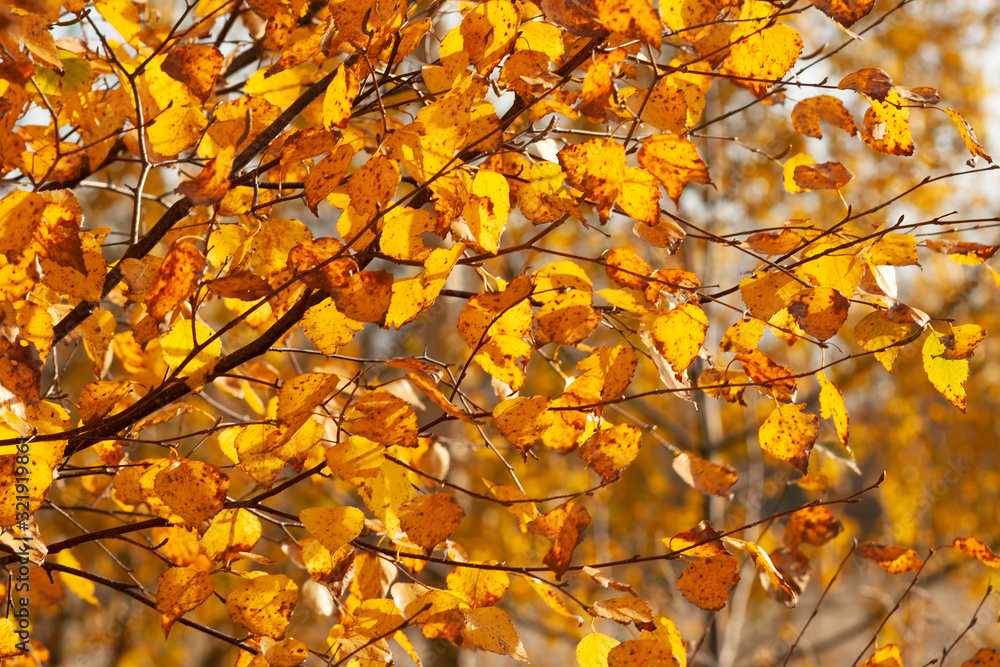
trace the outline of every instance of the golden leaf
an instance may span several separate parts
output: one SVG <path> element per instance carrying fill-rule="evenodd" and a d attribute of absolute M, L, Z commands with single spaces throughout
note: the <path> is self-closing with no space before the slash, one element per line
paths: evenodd
<path fill-rule="evenodd" d="M 298 597 L 298 588 L 294 582 L 285 575 L 272 575 L 264 574 L 238 585 L 228 596 L 226 602 L 226 610 L 230 619 L 244 627 L 252 633 L 278 639 L 282 638 L 288 627 L 295 603 Z"/>
<path fill-rule="evenodd" d="M 775 457 L 792 465 L 798 469 L 805 475 L 807 471 L 810 451 L 818 435 L 818 418 L 814 415 L 803 412 L 805 405 L 788 404 L 777 407 L 759 428 L 758 436 L 762 449 Z"/>
<path fill-rule="evenodd" d="M 169 635 L 170 630 L 175 621 L 185 613 L 199 606 L 211 596 L 215 588 L 210 575 L 206 572 L 182 567 L 171 567 L 159 575 L 156 596 L 156 609 L 161 612 L 161 623 L 165 636 Z"/>

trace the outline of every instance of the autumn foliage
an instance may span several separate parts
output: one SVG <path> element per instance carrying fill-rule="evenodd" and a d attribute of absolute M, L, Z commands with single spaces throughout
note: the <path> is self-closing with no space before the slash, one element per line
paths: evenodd
<path fill-rule="evenodd" d="M 3 664 L 233 664 L 250 666 L 510 663 L 598 666 L 758 664 L 919 664 L 954 651 L 970 664 L 1000 664 L 979 619 L 993 597 L 980 580 L 995 567 L 997 454 L 979 451 L 992 434 L 997 368 L 981 364 L 994 325 L 1000 274 L 991 265 L 996 204 L 954 183 L 981 184 L 998 173 L 966 118 L 980 118 L 976 70 L 954 65 L 960 27 L 921 28 L 941 67 L 917 68 L 911 0 L 569 0 L 456 2 L 385 0 L 16 0 L 0 7 L 0 558 L 9 571 L 0 643 Z M 948 635 L 911 636 L 913 590 L 943 581 L 960 621 Z M 127 638 L 99 639 L 117 601 L 126 604 Z M 865 589 L 893 599 L 868 605 Z M 981 369 L 985 389 L 966 389 Z"/>

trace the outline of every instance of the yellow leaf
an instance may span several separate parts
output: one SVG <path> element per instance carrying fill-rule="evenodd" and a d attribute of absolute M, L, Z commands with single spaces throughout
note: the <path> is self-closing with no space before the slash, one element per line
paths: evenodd
<path fill-rule="evenodd" d="M 140 483 L 143 498 L 153 512 L 176 525 L 196 526 L 220 513 L 229 487 L 229 480 L 215 465 L 184 459 L 173 459 L 150 469 L 141 476 Z"/>
<path fill-rule="evenodd" d="M 877 265 L 905 266 L 918 264 L 918 257 L 916 247 L 916 240 L 913 236 L 908 234 L 888 233 L 881 237 L 869 250 L 872 264 Z"/>
<path fill-rule="evenodd" d="M 420 546 L 432 550 L 440 543 L 452 535 L 465 516 L 465 512 L 452 495 L 442 493 L 418 495 L 401 506 L 399 514 L 401 527 L 411 541 Z"/>
<path fill-rule="evenodd" d="M 592 291 L 592 281 L 585 271 L 576 263 L 569 261 L 562 261 L 549 264 L 534 273 L 531 280 L 534 286 L 534 290 L 530 294 L 533 299 L 543 303 L 547 303 L 555 299 L 562 291 L 571 290 Z"/>
<path fill-rule="evenodd" d="M 671 646 L 662 643 L 654 639 L 648 638 L 626 640 L 612 649 L 608 655 L 608 667 L 642 667 L 646 665 L 676 665 L 677 661 Z"/>
<path fill-rule="evenodd" d="M 708 495 L 727 497 L 731 499 L 733 495 L 729 490 L 739 479 L 735 469 L 728 465 L 718 465 L 687 452 L 682 452 L 673 459 L 672 466 L 675 472 L 690 486 Z"/>
<path fill-rule="evenodd" d="M 123 38 L 126 43 L 133 44 L 141 31 L 140 17 L 137 6 L 128 0 L 97 0 L 93 5 L 102 16 Z"/>
<path fill-rule="evenodd" d="M 228 564 L 229 559 L 236 554 L 250 551 L 256 544 L 262 535 L 262 527 L 259 519 L 246 509 L 239 508 L 222 510 L 214 519 L 211 525 L 200 540 L 201 549 L 206 556 L 213 561 L 223 564 Z"/>
<path fill-rule="evenodd" d="M 544 304 L 534 316 L 536 344 L 540 346 L 550 342 L 555 342 L 565 345 L 575 345 L 589 336 L 601 322 L 601 316 L 592 306 L 592 292 L 574 289 L 557 294 L 554 299 Z"/>
<path fill-rule="evenodd" d="M 505 509 L 518 520 L 521 531 L 527 533 L 527 525 L 539 515 L 534 503 L 528 500 L 522 491 L 514 485 L 507 485 L 493 484 L 484 479 L 484 482 L 493 496 L 504 503 Z"/>
<path fill-rule="evenodd" d="M 27 248 L 31 241 L 33 232 L 42 220 L 46 203 L 42 196 L 36 193 L 17 190 L 0 200 L 0 253 L 5 254 L 10 258 Z"/>
<path fill-rule="evenodd" d="M 797 60 L 802 50 L 803 42 L 798 32 L 782 23 L 767 24 L 778 10 L 765 0 L 749 0 L 742 7 L 739 18 L 740 22 L 730 37 L 731 49 L 719 72 L 734 76 L 733 83 L 750 89 L 756 97 L 761 98 L 771 86 L 788 72 Z"/>
<path fill-rule="evenodd" d="M 132 383 L 128 381 L 120 382 L 98 381 L 87 385 L 81 392 L 79 403 L 81 419 L 85 425 L 94 423 L 109 414 L 117 404 L 131 392 Z"/>
<path fill-rule="evenodd" d="M 631 38 L 640 40 L 656 48 L 660 47 L 661 39 L 662 25 L 657 11 L 649 0 L 595 0 L 589 6 L 596 10 L 596 16 L 603 26 L 613 32 L 621 33 Z"/>
<path fill-rule="evenodd" d="M 401 507 L 414 495 L 414 491 L 409 472 L 401 466 L 389 460 L 383 460 L 381 467 L 369 486 L 362 495 L 366 505 L 382 523 L 388 536 L 393 540 L 402 532 L 399 514 Z"/>
<path fill-rule="evenodd" d="M 341 442 L 328 449 L 326 453 L 327 465 L 333 473 L 345 481 L 358 487 L 369 485 L 378 473 L 384 460 L 384 446 L 359 436 L 352 436 L 345 442 Z"/>
<path fill-rule="evenodd" d="M 496 254 L 499 248 L 499 239 L 507 223 L 510 208 L 509 191 L 506 178 L 500 173 L 480 168 L 477 172 L 472 184 L 470 195 L 462 211 L 462 217 L 469 230 L 476 245 L 485 252 Z"/>
<path fill-rule="evenodd" d="M 946 357 L 947 349 L 943 341 L 944 336 L 932 330 L 922 347 L 922 356 L 924 369 L 932 385 L 947 399 L 964 413 L 966 409 L 966 396 L 963 385 L 964 381 L 969 378 L 969 362 L 966 358 L 950 359 Z"/>
<path fill-rule="evenodd" d="M 410 208 L 405 206 L 397 206 L 386 213 L 383 219 L 383 225 L 379 243 L 382 251 L 394 259 L 407 260 L 425 261 L 431 251 L 419 236 L 424 233 L 436 231 L 437 221 L 433 214 L 428 211 Z"/>
<path fill-rule="evenodd" d="M 71 573 L 59 571 L 58 574 L 64 586 L 83 600 L 96 607 L 101 606 L 95 595 L 95 585 L 93 581 L 83 578 Z M 80 562 L 68 551 L 61 551 L 55 555 L 55 561 L 59 564 L 79 570 L 84 569 Z"/>
<path fill-rule="evenodd" d="M 720 343 L 720 351 L 725 352 L 748 352 L 757 348 L 766 328 L 765 322 L 759 319 L 746 318 L 739 321 L 727 329 Z"/>
<path fill-rule="evenodd" d="M 816 164 L 811 155 L 804 153 L 800 153 L 788 159 L 783 166 L 783 181 L 785 189 L 791 193 L 799 193 L 804 191 L 803 187 L 799 185 L 795 179 L 795 174 L 797 167 Z"/>
<path fill-rule="evenodd" d="M 787 404 L 777 407 L 759 428 L 758 436 L 762 449 L 775 457 L 792 465 L 801 471 L 803 475 L 807 473 L 809 454 L 818 435 L 818 419 L 815 415 L 803 413 L 804 405 Z"/>
<path fill-rule="evenodd" d="M 170 630 L 175 621 L 188 611 L 197 608 L 211 596 L 215 588 L 209 573 L 183 567 L 171 567 L 159 575 L 156 596 L 156 609 L 161 612 L 161 623 L 165 636 L 169 635 Z"/>
<path fill-rule="evenodd" d="M 164 157 L 173 157 L 197 144 L 201 139 L 208 125 L 204 112 L 198 109 L 190 107 L 179 106 L 166 109 L 153 120 L 151 124 L 147 125 L 147 133 L 152 148 L 154 152 Z"/>
<path fill-rule="evenodd" d="M 621 643 L 617 639 L 595 632 L 584 637 L 578 644 L 576 648 L 576 656 L 579 667 L 608 667 L 608 656 L 613 649 Z"/>
<path fill-rule="evenodd" d="M 684 570 L 676 582 L 675 586 L 689 602 L 706 611 L 718 611 L 724 608 L 730 596 L 729 588 L 736 584 L 740 579 L 737 559 L 728 554 L 721 554 L 692 562 Z"/>
<path fill-rule="evenodd" d="M 494 605 L 503 597 L 509 586 L 509 576 L 505 571 L 482 569 L 471 567 L 458 567 L 447 575 L 448 589 L 474 608 L 488 607 Z M 494 560 L 487 564 L 495 565 Z"/>
<path fill-rule="evenodd" d="M 583 192 L 585 196 L 595 201 L 598 207 L 602 223 L 607 221 L 612 205 L 621 193 L 626 169 L 624 147 L 613 139 L 592 139 L 585 142 L 563 148 L 559 153 L 559 161 L 572 185 Z"/>
<path fill-rule="evenodd" d="M 18 646 L 21 640 L 16 633 L 13 620 L 7 617 L 0 619 L 0 659 L 6 659 L 25 654 Z"/>
<path fill-rule="evenodd" d="M 820 403 L 820 415 L 825 419 L 832 419 L 841 444 L 850 451 L 848 446 L 849 426 L 849 418 L 843 396 L 837 386 L 827 378 L 821 369 L 816 376 L 821 388 L 819 399 Z"/>
<path fill-rule="evenodd" d="M 261 641 L 262 647 L 266 647 L 263 652 L 268 665 L 272 667 L 295 667 L 303 663 L 309 656 L 308 646 L 304 642 L 290 638 L 275 642 Z"/>
<path fill-rule="evenodd" d="M 336 127 L 342 129 L 346 127 L 350 119 L 352 107 L 359 90 L 358 74 L 355 67 L 348 67 L 341 65 L 337 70 L 334 78 L 329 85 L 326 91 L 323 103 L 322 121 L 324 129 L 331 130 Z"/>
<path fill-rule="evenodd" d="M 974 132 L 969 124 L 963 119 L 959 113 L 952 109 L 946 107 L 945 112 L 955 123 L 959 129 L 963 140 L 967 148 L 973 157 L 973 163 L 976 157 L 982 157 L 990 164 L 994 163 L 992 158 L 987 154 L 977 140 Z"/>
<path fill-rule="evenodd" d="M 564 47 L 559 29 L 553 24 L 540 21 L 523 22 L 519 28 L 514 48 L 519 51 L 534 51 L 546 54 L 551 62 L 557 63 L 562 59 L 564 52 Z"/>
<path fill-rule="evenodd" d="M 479 73 L 484 75 L 495 67 L 504 56 L 513 48 L 521 18 L 517 8 L 511 0 L 486 0 L 473 8 L 463 19 L 460 32 L 464 49 L 473 65 Z"/>
<path fill-rule="evenodd" d="M 651 332 L 657 349 L 670 364 L 675 373 L 680 373 L 687 369 L 697 356 L 704 342 L 708 324 L 708 320 L 701 308 L 693 304 L 682 304 L 667 313 L 656 318 L 652 325 Z"/>
<path fill-rule="evenodd" d="M 222 345 L 221 340 L 217 338 L 205 344 L 214 334 L 210 328 L 198 321 L 184 320 L 177 320 L 168 332 L 160 337 L 161 356 L 172 372 L 177 370 L 189 355 L 198 348 L 192 359 L 183 367 L 181 375 L 189 375 L 201 368 L 217 361 L 222 352 Z"/>
<path fill-rule="evenodd" d="M 8 528 L 27 518 L 23 513 L 32 514 L 39 508 L 47 494 L 53 481 L 53 472 L 62 457 L 66 445 L 66 441 L 47 442 L 33 441 L 18 445 L 16 453 L 0 455 L 0 527 Z"/>
<path fill-rule="evenodd" d="M 304 333 L 316 346 L 320 351 L 326 354 L 336 354 L 341 347 L 350 343 L 356 333 L 364 327 L 364 323 L 351 319 L 338 310 L 335 303 L 332 299 L 328 299 L 308 309 L 302 319 L 301 323 Z"/>
<path fill-rule="evenodd" d="M 891 320 L 884 311 L 879 310 L 868 314 L 855 326 L 854 334 L 860 346 L 873 353 L 886 369 L 891 372 L 894 360 L 902 345 L 914 340 L 923 328 L 911 321 L 899 322 Z"/>
<path fill-rule="evenodd" d="M 528 663 L 528 658 L 518 634 L 506 613 L 497 607 L 484 607 L 463 612 L 465 619 L 465 624 L 462 630 L 462 641 L 485 650 L 512 658 L 520 662 Z"/>
<path fill-rule="evenodd" d="M 865 129 L 862 133 L 862 138 L 869 147 L 883 153 L 900 156 L 911 156 L 915 150 L 909 123 L 909 110 L 904 101 L 893 88 L 882 102 L 874 98 L 864 117 Z"/>
<path fill-rule="evenodd" d="M 305 178 L 304 187 L 306 198 L 306 203 L 315 216 L 319 202 L 323 200 L 340 185 L 349 168 L 355 152 L 351 145 L 346 143 L 340 145 L 318 164 L 312 167 Z"/>
<path fill-rule="evenodd" d="M 666 190 L 668 195 L 676 204 L 688 183 L 696 183 L 708 185 L 712 184 L 707 167 L 700 157 L 696 147 L 690 142 L 673 135 L 653 135 L 644 140 L 638 154 L 639 163 L 657 178 Z"/>
<path fill-rule="evenodd" d="M 336 552 L 342 547 L 361 534 L 365 520 L 363 512 L 353 507 L 311 507 L 301 511 L 299 517 L 306 529 L 328 550 L 332 553 Z"/>
<path fill-rule="evenodd" d="M 863 663 L 859 667 L 904 667 L 900 650 L 895 644 L 888 644 L 876 650 L 874 654 Z"/>
<path fill-rule="evenodd" d="M 573 619 L 577 621 L 578 625 L 582 625 L 583 619 L 579 616 L 572 613 L 555 590 L 541 581 L 531 576 L 524 577 L 535 591 L 549 607 L 557 613 L 564 617 Z"/>
<path fill-rule="evenodd" d="M 298 588 L 294 582 L 285 575 L 269 575 L 265 574 L 238 585 L 228 596 L 226 602 L 226 610 L 230 619 L 241 625 L 254 634 L 278 639 L 282 638 L 288 627 L 293 609 L 298 597 Z"/>
<path fill-rule="evenodd" d="M 641 431 L 634 426 L 623 424 L 599 430 L 579 449 L 579 455 L 587 464 L 591 468 L 604 479 L 617 479 L 622 471 L 632 463 L 638 455 L 641 444 Z"/>
<path fill-rule="evenodd" d="M 945 359 L 951 360 L 966 359 L 974 357 L 974 351 L 985 338 L 987 333 L 983 328 L 975 324 L 952 326 L 951 331 L 940 338 L 940 342 L 946 347 L 941 356 Z"/>
<path fill-rule="evenodd" d="M 656 225 L 660 219 L 660 212 L 659 203 L 661 196 L 660 190 L 656 178 L 643 168 L 626 168 L 622 189 L 618 202 L 624 212 L 631 217 L 650 226 Z"/>
<path fill-rule="evenodd" d="M 284 420 L 301 415 L 310 413 L 318 406 L 324 403 L 341 382 L 341 378 L 337 375 L 326 373 L 307 373 L 285 381 L 277 393 L 277 406 L 276 419 Z"/>

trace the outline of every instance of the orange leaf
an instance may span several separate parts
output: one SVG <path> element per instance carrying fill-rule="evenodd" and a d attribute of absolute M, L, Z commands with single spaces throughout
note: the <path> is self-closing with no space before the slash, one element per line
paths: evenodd
<path fill-rule="evenodd" d="M 192 243 L 183 240 L 175 243 L 161 265 L 147 292 L 146 305 L 150 316 L 158 322 L 164 321 L 171 312 L 187 299 L 194 294 L 205 267 L 205 257 Z"/>
<path fill-rule="evenodd" d="M 400 507 L 400 525 L 411 541 L 427 549 L 432 549 L 450 536 L 458 527 L 466 513 L 450 494 L 439 493 L 418 495 Z"/>
<path fill-rule="evenodd" d="M 242 583 L 229 593 L 226 602 L 226 610 L 230 619 L 246 628 L 255 635 L 262 635 L 279 640 L 287 630 L 298 594 L 298 588 L 292 580 L 284 575 L 269 575 L 265 574 Z"/>
<path fill-rule="evenodd" d="M 822 138 L 821 120 L 844 130 L 853 136 L 857 133 L 853 118 L 842 102 L 837 98 L 830 95 L 820 95 L 799 101 L 792 110 L 791 119 L 795 130 L 810 137 Z"/>
<path fill-rule="evenodd" d="M 197 98 L 204 102 L 212 93 L 224 59 L 222 55 L 215 46 L 203 44 L 181 44 L 169 50 L 161 66 L 162 71 L 171 78 L 186 85 Z"/>
<path fill-rule="evenodd" d="M 196 177 L 184 181 L 175 190 L 177 194 L 187 197 L 195 205 L 210 205 L 219 202 L 230 188 L 229 176 L 236 150 L 235 146 L 229 145 L 222 148 L 216 156 L 199 173 Z"/>
<path fill-rule="evenodd" d="M 563 148 L 559 153 L 559 161 L 566 173 L 571 184 L 597 203 L 602 223 L 608 220 L 611 206 L 621 193 L 626 169 L 624 147 L 613 139 L 592 139 L 585 142 Z"/>
<path fill-rule="evenodd" d="M 826 287 L 821 286 L 805 289 L 795 296 L 788 306 L 789 310 L 803 330 L 820 340 L 824 341 L 836 335 L 847 319 L 850 303 L 839 291 Z"/>
<path fill-rule="evenodd" d="M 873 100 L 884 101 L 892 90 L 894 85 L 891 78 L 887 72 L 879 68 L 866 68 L 848 75 L 839 82 L 838 88 L 853 90 Z"/>
<path fill-rule="evenodd" d="M 1000 557 L 995 553 L 984 543 L 973 537 L 967 537 L 963 538 L 956 538 L 953 543 L 953 546 L 969 557 L 977 560 L 990 567 L 1000 569 Z"/>
<path fill-rule="evenodd" d="M 843 187 L 854 178 L 854 174 L 841 164 L 836 162 L 827 162 L 819 164 L 803 164 L 795 167 L 793 177 L 796 184 L 805 191 L 832 189 L 839 189 Z"/>
<path fill-rule="evenodd" d="M 812 5 L 845 28 L 849 27 L 869 14 L 874 6 L 876 0 L 810 0 Z"/>
<path fill-rule="evenodd" d="M 602 600 L 594 603 L 589 610 L 592 614 L 598 617 L 607 618 L 626 625 L 634 622 L 639 623 L 651 623 L 653 619 L 652 611 L 647 601 L 634 597 L 621 597 L 608 600 Z"/>
<path fill-rule="evenodd" d="M 568 567 L 575 549 L 583 539 L 585 530 L 591 524 L 591 517 L 586 508 L 572 501 L 568 501 L 527 524 L 528 529 L 553 541 L 553 545 L 542 561 L 561 579 Z"/>
<path fill-rule="evenodd" d="M 898 574 L 920 570 L 922 561 L 913 549 L 905 549 L 900 547 L 869 542 L 862 544 L 862 556 L 874 562 L 891 574 Z"/>
<path fill-rule="evenodd" d="M 695 561 L 688 565 L 677 580 L 675 586 L 688 601 L 706 611 L 718 611 L 724 608 L 730 594 L 729 588 L 736 584 L 740 579 L 737 559 L 727 553 Z"/>
<path fill-rule="evenodd" d="M 821 546 L 835 537 L 840 533 L 843 527 L 826 506 L 816 506 L 804 508 L 792 514 L 785 530 L 784 541 L 785 545 L 791 548 L 798 546 L 801 542 L 806 542 L 814 546 Z"/>

